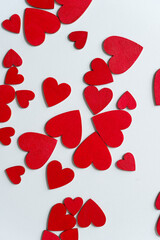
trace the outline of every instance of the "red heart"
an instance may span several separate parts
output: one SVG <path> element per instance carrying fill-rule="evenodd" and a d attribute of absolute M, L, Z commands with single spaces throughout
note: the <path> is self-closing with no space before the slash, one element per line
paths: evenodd
<path fill-rule="evenodd" d="M 1 104 L 0 102 L 0 122 L 3 123 L 1 122 L 6 122 L 10 119 L 11 115 L 11 110 L 9 106 L 5 104 Z"/>
<path fill-rule="evenodd" d="M 137 106 L 136 100 L 134 98 L 129 91 L 126 91 L 120 98 L 118 101 L 117 105 L 119 109 L 123 109 L 127 108 L 131 110 L 135 109 Z"/>
<path fill-rule="evenodd" d="M 70 229 L 72 230 L 68 230 L 64 232 L 62 232 L 60 236 L 61 240 L 78 240 L 78 229 Z"/>
<path fill-rule="evenodd" d="M 3 63 L 4 67 L 9 68 L 14 65 L 15 66 L 21 66 L 23 62 L 22 61 L 21 57 L 12 49 L 10 49 L 5 56 L 3 60 Z"/>
<path fill-rule="evenodd" d="M 77 149 L 75 152 L 74 157 L 74 162 L 77 167 L 82 168 L 86 168 L 90 166 L 92 164 L 92 162 L 96 169 L 100 170 L 104 170 L 108 169 L 111 165 L 112 159 L 109 151 L 107 147 L 98 134 L 96 132 L 92 134 L 86 139 L 85 139 Z"/>
<path fill-rule="evenodd" d="M 34 92 L 33 92 L 29 90 L 20 90 L 16 91 L 17 100 L 19 104 L 22 108 L 27 108 L 29 105 L 29 101 L 33 100 L 35 97 L 35 96 Z"/>
<path fill-rule="evenodd" d="M 92 86 L 89 86 L 85 89 L 84 94 L 84 95 L 88 105 L 94 114 L 96 114 L 103 110 L 110 102 L 111 101 L 113 97 L 113 93 L 112 90 L 108 89 L 109 88 L 104 88 L 99 91 L 98 90 L 96 87 Z"/>
<path fill-rule="evenodd" d="M 79 145 L 82 135 L 82 129 L 81 116 L 79 110 L 76 110 L 64 113 L 63 113 L 54 117 L 48 121 L 45 128 L 48 135 L 52 136 L 53 137 L 57 137 L 61 136 L 62 140 L 62 142 L 66 147 L 70 148 L 74 148 Z"/>
<path fill-rule="evenodd" d="M 72 215 L 66 214 L 66 210 L 65 206 L 61 203 L 57 203 L 59 204 L 54 205 L 51 210 L 49 217 L 48 224 L 48 230 L 53 231 L 63 231 L 71 229 L 75 226 L 76 222 L 76 220 Z"/>
<path fill-rule="evenodd" d="M 76 31 L 69 34 L 69 39 L 74 42 L 75 42 L 75 47 L 78 49 L 82 49 L 85 45 L 87 40 L 88 34 L 88 32 L 84 31 Z"/>
<path fill-rule="evenodd" d="M 15 130 L 13 128 L 9 127 L 3 127 L 5 128 L 0 128 L 0 142 L 4 145 L 9 145 L 11 142 L 11 135 L 12 137 L 15 133 Z"/>
<path fill-rule="evenodd" d="M 156 199 L 155 206 L 157 210 L 160 210 L 160 193 L 159 193 Z"/>
<path fill-rule="evenodd" d="M 156 227 L 157 233 L 160 237 L 160 218 L 159 216 Z"/>
<path fill-rule="evenodd" d="M 28 132 L 23 134 L 19 137 L 19 138 L 18 142 L 20 147 L 23 151 L 27 151 L 28 153 L 26 157 L 26 163 L 29 168 L 34 169 L 38 169 L 40 168 L 47 162 L 51 155 L 54 150 L 57 143 L 57 140 L 49 137 L 45 135 L 37 133 L 32 132 Z"/>
<path fill-rule="evenodd" d="M 154 79 L 154 91 L 155 103 L 156 105 L 160 105 L 160 68 L 156 73 Z"/>
<path fill-rule="evenodd" d="M 43 86 L 43 90 L 46 102 L 49 108 L 63 101 L 69 96 L 71 92 L 71 88 L 68 84 L 64 83 L 58 85 L 57 81 L 53 78 L 48 78 L 44 81 Z"/>
<path fill-rule="evenodd" d="M 43 240 L 60 240 L 60 238 L 55 234 L 46 230 L 43 232 L 42 239 Z"/>
<path fill-rule="evenodd" d="M 15 91 L 13 87 L 11 86 L 4 85 L 0 85 L 0 104 L 7 104 L 13 101 L 15 97 Z"/>
<path fill-rule="evenodd" d="M 27 0 L 27 3 L 34 7 L 38 8 L 49 9 L 53 9 L 54 7 L 54 0 Z"/>
<path fill-rule="evenodd" d="M 3 27 L 7 30 L 14 33 L 19 33 L 20 31 L 21 24 L 21 20 L 19 16 L 20 15 L 15 14 L 11 16 L 9 20 L 8 19 L 3 21 L 2 24 Z"/>
<path fill-rule="evenodd" d="M 72 216 L 76 215 L 81 208 L 83 204 L 83 199 L 79 197 L 78 197 L 74 199 L 73 199 L 69 197 L 64 200 L 64 204 L 69 212 L 72 214 L 70 215 L 74 215 Z"/>
<path fill-rule="evenodd" d="M 92 1 L 93 0 L 56 0 L 58 4 L 62 5 L 62 6 L 59 11 L 58 14 L 60 21 L 65 24 L 70 24 L 76 21 L 86 10 L 89 6 Z"/>
<path fill-rule="evenodd" d="M 118 162 L 117 160 L 117 164 L 116 162 L 118 168 L 122 170 L 129 171 L 135 171 L 136 169 L 135 160 L 133 154 L 129 153 L 126 153 L 123 158 L 125 158 L 120 160 Z"/>
<path fill-rule="evenodd" d="M 66 168 L 62 170 L 62 166 L 60 162 L 56 161 L 53 161 L 49 163 L 47 169 L 47 177 L 49 188 L 49 189 L 53 189 L 61 187 L 65 185 L 66 185 L 72 181 L 74 177 L 74 173 L 72 169 Z"/>
<path fill-rule="evenodd" d="M 101 85 L 113 82 L 113 78 L 108 66 L 104 60 L 99 58 L 95 58 L 91 63 L 91 65 L 92 71 L 87 72 L 84 77 L 84 80 L 87 84 L 92 85 Z"/>
<path fill-rule="evenodd" d="M 25 10 L 24 25 L 25 35 L 27 40 L 31 45 L 36 46 L 37 46 L 43 43 L 45 39 L 45 33 L 53 34 L 54 33 L 58 31 L 60 27 L 60 22 L 57 16 L 49 12 L 43 10 L 28 8 Z"/>
<path fill-rule="evenodd" d="M 77 218 L 79 226 L 84 228 L 87 227 L 92 223 L 94 226 L 99 227 L 103 226 L 106 222 L 106 218 L 104 213 L 98 205 L 91 199 L 89 199 L 84 205 L 81 210 L 79 214 L 78 213 L 78 218 Z"/>
<path fill-rule="evenodd" d="M 131 115 L 127 112 L 122 110 L 115 110 L 113 111 L 105 112 L 93 117 L 92 119 L 95 126 L 98 132 L 106 144 L 111 147 L 119 147 L 122 143 L 124 139 L 123 133 L 120 131 L 129 127 L 132 121 Z"/>
<path fill-rule="evenodd" d="M 19 184 L 21 181 L 21 174 L 22 176 L 25 172 L 25 168 L 21 166 L 13 166 L 15 167 L 11 167 L 5 170 L 10 180 L 13 184 Z"/>
<path fill-rule="evenodd" d="M 11 67 L 7 72 L 5 79 L 5 84 L 9 84 L 13 85 L 20 84 L 24 81 L 24 79 L 23 75 L 18 74 L 18 69 L 15 67 Z"/>
<path fill-rule="evenodd" d="M 115 36 L 111 36 L 104 41 L 104 50 L 105 50 L 107 54 L 112 55 L 111 59 L 109 61 L 109 67 L 112 73 L 116 74 L 120 74 L 123 73 L 129 69 L 134 63 L 137 59 L 141 53 L 143 49 L 143 47 L 132 41 L 128 39 L 122 38 L 124 37 Z"/>

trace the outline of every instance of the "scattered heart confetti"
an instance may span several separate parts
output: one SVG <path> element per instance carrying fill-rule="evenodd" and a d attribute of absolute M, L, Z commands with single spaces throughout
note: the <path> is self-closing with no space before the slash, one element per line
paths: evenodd
<path fill-rule="evenodd" d="M 5 104 L 1 103 L 0 104 L 0 123 L 2 123 L 3 121 L 3 123 L 8 121 L 10 119 L 12 112 L 11 114 L 11 110 L 9 106 Z"/>
<path fill-rule="evenodd" d="M 122 37 L 116 36 L 111 36 L 104 41 L 104 49 L 106 53 L 112 56 L 110 60 L 109 61 L 109 67 L 112 73 L 116 74 L 120 74 L 126 72 L 135 62 L 141 53 L 143 49 L 143 47 L 136 43 L 128 39 Z"/>
<path fill-rule="evenodd" d="M 45 135 L 37 133 L 32 132 L 28 132 L 23 134 L 19 137 L 18 144 L 19 142 L 19 147 L 24 151 L 28 152 L 27 156 L 26 157 L 26 162 L 27 166 L 31 169 L 38 169 L 40 168 L 47 162 L 55 148 L 57 143 L 57 140 L 53 138 L 51 138 Z"/>
<path fill-rule="evenodd" d="M 160 68 L 156 73 L 154 79 L 154 91 L 155 103 L 156 105 L 160 105 Z"/>
<path fill-rule="evenodd" d="M 160 210 L 160 193 L 159 193 L 156 199 L 155 206 L 157 210 Z"/>
<path fill-rule="evenodd" d="M 33 92 L 29 90 L 19 90 L 15 92 L 17 93 L 16 94 L 17 100 L 19 104 L 22 108 L 27 108 L 29 105 L 29 101 L 33 100 L 35 97 L 35 96 L 34 92 Z"/>
<path fill-rule="evenodd" d="M 17 66 L 17 67 L 22 65 L 23 62 L 21 57 L 16 53 L 18 52 L 16 52 L 12 49 L 10 49 L 5 56 L 3 60 L 3 63 L 4 67 L 9 68 L 13 66 Z"/>
<path fill-rule="evenodd" d="M 80 197 L 76 197 L 78 198 L 73 199 L 69 197 L 64 200 L 64 204 L 69 212 L 70 212 L 70 214 L 74 216 L 75 215 L 78 213 L 81 208 L 83 204 L 83 199 Z"/>
<path fill-rule="evenodd" d="M 116 164 L 119 169 L 126 171 L 135 171 L 136 169 L 135 159 L 132 153 L 126 153 L 123 158 L 124 159 L 122 159 L 118 161 L 117 162 Z"/>
<path fill-rule="evenodd" d="M 71 92 L 71 88 L 68 84 L 64 83 L 58 85 L 57 81 L 53 78 L 48 78 L 44 81 L 43 86 L 43 90 L 45 99 L 48 106 L 49 107 L 55 106 L 57 104 L 63 101 L 69 96 Z"/>
<path fill-rule="evenodd" d="M 19 184 L 21 181 L 21 174 L 22 176 L 25 172 L 25 168 L 22 166 L 16 166 L 8 168 L 5 170 L 10 180 L 13 184 Z"/>
<path fill-rule="evenodd" d="M 0 104 L 7 104 L 13 101 L 15 97 L 15 91 L 13 87 L 12 86 L 4 85 L 0 85 Z"/>
<path fill-rule="evenodd" d="M 72 229 L 70 230 L 69 230 L 62 232 L 60 236 L 61 240 L 78 240 L 78 229 Z"/>
<path fill-rule="evenodd" d="M 11 67 L 7 72 L 5 79 L 5 84 L 8 84 L 12 85 L 21 84 L 24 80 L 24 79 L 23 75 L 19 74 L 18 73 L 18 69 L 15 67 Z"/>
<path fill-rule="evenodd" d="M 85 45 L 87 40 L 88 34 L 88 32 L 84 31 L 76 31 L 69 34 L 69 39 L 74 42 L 75 42 L 75 47 L 78 49 L 82 49 Z"/>
<path fill-rule="evenodd" d="M 34 7 L 38 8 L 49 9 L 53 9 L 54 7 L 54 0 L 27 0 L 27 3 Z"/>
<path fill-rule="evenodd" d="M 55 234 L 46 230 L 43 232 L 42 239 L 43 240 L 60 240 L 60 238 Z"/>
<path fill-rule="evenodd" d="M 92 71 L 87 72 L 84 77 L 84 80 L 87 84 L 92 85 L 100 85 L 107 84 L 113 82 L 113 78 L 109 68 L 108 66 L 104 60 L 99 58 L 95 58 L 91 63 L 91 67 Z"/>
<path fill-rule="evenodd" d="M 11 32 L 16 33 L 18 34 L 20 31 L 21 24 L 21 20 L 19 16 L 20 15 L 15 14 L 11 16 L 9 20 L 8 19 L 3 21 L 2 24 L 3 28 Z"/>
<path fill-rule="evenodd" d="M 156 226 L 157 233 L 160 237 L 160 216 L 159 216 Z"/>
<path fill-rule="evenodd" d="M 5 128 L 0 128 L 0 141 L 2 144 L 7 146 L 8 145 L 11 143 L 11 135 L 12 137 L 15 133 L 15 130 L 11 127 L 3 127 Z"/>
<path fill-rule="evenodd" d="M 117 105 L 119 109 L 123 109 L 127 108 L 131 110 L 135 109 L 137 106 L 136 100 L 134 98 L 129 91 L 126 91 L 120 98 L 118 101 Z"/>

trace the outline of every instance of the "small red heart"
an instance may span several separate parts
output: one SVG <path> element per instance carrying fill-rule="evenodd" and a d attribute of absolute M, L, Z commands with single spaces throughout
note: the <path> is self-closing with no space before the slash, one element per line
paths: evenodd
<path fill-rule="evenodd" d="M 6 122 L 10 119 L 11 115 L 11 110 L 9 106 L 5 104 L 1 104 L 0 102 L 0 123 L 5 122 Z"/>
<path fill-rule="evenodd" d="M 118 161 L 117 162 L 116 164 L 119 169 L 127 171 L 135 171 L 136 169 L 135 159 L 133 155 L 134 154 L 128 153 L 126 153 L 123 158 L 124 159 L 122 159 Z"/>
<path fill-rule="evenodd" d="M 104 41 L 104 50 L 105 50 L 107 54 L 112 55 L 111 59 L 109 61 L 109 67 L 112 73 L 116 74 L 120 74 L 123 73 L 129 69 L 134 63 L 137 59 L 141 53 L 143 49 L 143 47 L 136 43 L 128 39 L 122 37 L 116 36 L 111 36 Z"/>
<path fill-rule="evenodd" d="M 88 34 L 88 32 L 84 31 L 76 31 L 69 34 L 69 39 L 74 42 L 75 42 L 75 47 L 78 49 L 82 49 L 85 45 L 87 40 Z"/>
<path fill-rule="evenodd" d="M 89 86 L 85 89 L 84 94 L 84 95 L 88 105 L 94 114 L 96 114 L 103 110 L 110 102 L 111 101 L 113 97 L 113 93 L 112 90 L 108 89 L 109 88 L 104 88 L 99 91 L 98 90 L 96 87 L 92 86 Z"/>
<path fill-rule="evenodd" d="M 58 31 L 60 27 L 60 22 L 57 16 L 49 12 L 43 10 L 37 9 L 28 8 L 25 10 L 24 25 L 25 35 L 27 40 L 31 45 L 36 46 L 37 46 L 43 43 L 45 39 L 45 33 L 52 34 Z"/>
<path fill-rule="evenodd" d="M 62 232 L 60 236 L 61 240 L 78 240 L 78 229 L 72 229 L 70 230 L 69 230 Z"/>
<path fill-rule="evenodd" d="M 156 199 L 155 206 L 157 210 L 160 210 L 160 193 L 159 193 Z"/>
<path fill-rule="evenodd" d="M 160 237 L 160 216 L 159 216 L 156 226 L 157 233 Z"/>
<path fill-rule="evenodd" d="M 8 84 L 12 85 L 21 84 L 24 80 L 24 79 L 23 75 L 19 74 L 18 73 L 18 69 L 15 67 L 11 67 L 7 72 L 5 79 L 5 84 Z"/>
<path fill-rule="evenodd" d="M 48 121 L 45 128 L 48 135 L 54 137 L 60 137 L 61 135 L 62 142 L 66 147 L 70 148 L 74 148 L 78 146 L 81 140 L 82 134 L 82 129 L 81 116 L 79 110 L 75 110 L 69 112 L 63 113 L 54 117 Z"/>
<path fill-rule="evenodd" d="M 53 78 L 48 78 L 44 81 L 43 86 L 43 90 L 46 102 L 49 108 L 63 101 L 69 96 L 71 92 L 71 88 L 68 84 L 64 83 L 58 85 L 57 81 Z"/>
<path fill-rule="evenodd" d="M 92 1 L 93 0 L 56 0 L 56 2 L 62 6 L 58 12 L 58 16 L 61 22 L 65 24 L 70 24 L 74 22 L 79 18 L 81 17 L 81 16 L 86 10 L 89 6 Z"/>
<path fill-rule="evenodd" d="M 92 85 L 100 85 L 107 84 L 113 82 L 113 78 L 108 66 L 104 60 L 99 58 L 95 58 L 91 63 L 91 65 L 92 71 L 87 72 L 84 77 L 84 80 L 87 84 Z"/>
<path fill-rule="evenodd" d="M 118 101 L 117 105 L 119 109 L 123 109 L 127 108 L 131 110 L 135 109 L 137 106 L 136 100 L 134 98 L 129 91 L 126 91 L 120 98 Z"/>
<path fill-rule="evenodd" d="M 129 127 L 132 121 L 131 115 L 127 112 L 122 110 L 113 110 L 115 111 L 110 111 L 102 113 L 93 117 L 92 119 L 95 126 L 95 127 L 105 143 L 109 146 L 112 147 L 119 147 L 122 143 L 124 139 L 124 138 L 123 134 L 121 130 L 125 129 Z"/>
<path fill-rule="evenodd" d="M 21 166 L 13 166 L 15 167 L 11 167 L 5 170 L 10 180 L 13 184 L 19 184 L 21 181 L 21 174 L 22 176 L 25 172 L 25 168 Z"/>
<path fill-rule="evenodd" d="M 9 145 L 11 142 L 11 135 L 12 137 L 15 133 L 15 130 L 11 127 L 3 127 L 5 128 L 0 128 L 0 142 L 4 145 Z"/>
<path fill-rule="evenodd" d="M 77 148 L 74 154 L 74 162 L 77 167 L 82 168 L 86 168 L 90 166 L 92 164 L 92 162 L 96 169 L 101 170 L 105 170 L 109 168 L 111 166 L 112 160 L 110 153 L 107 147 L 100 137 L 95 131 L 93 134 L 92 134 L 82 142 L 80 146 Z"/>
<path fill-rule="evenodd" d="M 42 239 L 43 240 L 60 240 L 60 238 L 55 234 L 46 230 L 43 232 Z"/>
<path fill-rule="evenodd" d="M 53 189 L 61 187 L 65 185 L 66 185 L 72 181 L 74 177 L 74 173 L 72 169 L 68 168 L 62 169 L 62 166 L 60 162 L 57 161 L 53 161 L 49 163 L 47 169 L 47 177 L 49 189 Z"/>
<path fill-rule="evenodd" d="M 12 49 L 10 49 L 5 56 L 3 60 L 3 63 L 4 67 L 9 68 L 13 66 L 13 65 L 19 67 L 17 66 L 21 66 L 23 62 L 22 61 L 21 57 Z"/>
<path fill-rule="evenodd" d="M 12 86 L 4 85 L 0 85 L 0 104 L 7 104 L 13 101 L 15 97 L 15 91 L 13 87 Z"/>
<path fill-rule="evenodd" d="M 74 215 L 73 216 L 77 214 L 81 208 L 83 204 L 83 199 L 79 197 L 78 197 L 74 199 L 73 199 L 69 197 L 64 200 L 64 204 L 69 212 L 72 214 L 70 215 Z"/>
<path fill-rule="evenodd" d="M 27 151 L 28 153 L 26 157 L 26 163 L 29 168 L 34 169 L 38 169 L 40 168 L 47 162 L 55 148 L 57 143 L 57 140 L 49 137 L 45 135 L 37 133 L 32 132 L 29 132 L 22 134 L 19 138 L 18 142 L 20 147 L 23 151 Z"/>
<path fill-rule="evenodd" d="M 34 92 L 33 92 L 29 90 L 20 90 L 16 91 L 17 100 L 19 104 L 22 108 L 27 108 L 29 105 L 29 101 L 33 100 L 35 97 L 35 96 Z"/>
<path fill-rule="evenodd" d="M 155 103 L 156 105 L 160 105 L 160 68 L 156 73 L 154 79 L 154 91 Z"/>
<path fill-rule="evenodd" d="M 104 213 L 100 207 L 91 199 L 89 199 L 84 205 L 81 210 L 79 214 L 78 213 L 78 218 L 77 218 L 79 226 L 84 228 L 89 226 L 92 223 L 94 226 L 99 227 L 103 226 L 106 222 L 106 217 Z"/>
<path fill-rule="evenodd" d="M 63 231 L 71 229 L 75 226 L 76 222 L 76 220 L 72 215 L 66 214 L 66 207 L 61 203 L 57 203 L 59 204 L 54 205 L 51 210 L 50 213 L 48 223 L 48 230 L 53 231 Z"/>
<path fill-rule="evenodd" d="M 3 28 L 4 28 L 9 31 L 15 33 L 17 33 L 17 35 L 20 31 L 21 24 L 21 20 L 19 16 L 20 15 L 15 14 L 11 16 L 9 20 L 8 19 L 3 21 L 2 24 Z"/>
<path fill-rule="evenodd" d="M 54 9 L 54 0 L 27 0 L 27 3 L 34 7 L 38 8 L 49 9 Z"/>

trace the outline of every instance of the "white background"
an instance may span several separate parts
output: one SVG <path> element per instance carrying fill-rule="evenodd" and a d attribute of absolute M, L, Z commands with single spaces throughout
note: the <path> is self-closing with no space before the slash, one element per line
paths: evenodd
<path fill-rule="evenodd" d="M 63 201 L 65 197 L 75 197 L 80 196 L 85 200 L 91 198 L 97 202 L 105 212 L 107 219 L 106 225 L 101 228 L 90 227 L 86 229 L 79 228 L 80 240 L 108 240 L 115 240 L 119 239 L 126 240 L 144 240 L 159 239 L 155 232 L 155 225 L 160 213 L 154 207 L 154 202 L 160 188 L 160 107 L 154 105 L 152 92 L 153 76 L 155 72 L 160 66 L 160 0 L 93 0 L 92 4 L 81 18 L 76 22 L 70 25 L 63 25 L 58 33 L 46 36 L 45 42 L 40 47 L 32 47 L 25 41 L 22 28 L 20 34 L 13 34 L 0 28 L 0 62 L 11 47 L 18 52 L 23 59 L 23 64 L 18 71 L 25 76 L 25 82 L 14 89 L 29 89 L 35 91 L 36 99 L 30 103 L 30 107 L 22 110 L 15 101 L 10 104 L 13 114 L 9 122 L 0 125 L 14 127 L 16 132 L 11 145 L 7 147 L 0 145 L 0 240 L 40 240 L 42 232 L 46 228 L 48 213 L 53 205 Z M 44 133 L 45 123 L 52 117 L 60 113 L 75 109 L 80 109 L 83 122 L 83 140 L 94 131 L 91 121 L 92 114 L 84 101 L 82 93 L 86 86 L 83 80 L 83 76 L 89 69 L 90 62 L 96 57 L 100 57 L 107 61 L 109 57 L 102 51 L 102 42 L 111 35 L 116 35 L 128 38 L 142 45 L 144 49 L 141 55 L 132 68 L 122 75 L 114 75 L 114 82 L 105 86 L 111 88 L 115 94 L 113 100 L 105 110 L 116 109 L 116 103 L 118 99 L 126 90 L 130 91 L 137 100 L 138 106 L 136 110 L 130 112 L 133 118 L 132 126 L 124 132 L 125 140 L 122 146 L 116 149 L 111 149 L 113 163 L 110 169 L 102 172 L 95 169 L 91 166 L 85 170 L 76 168 L 71 161 L 74 151 L 63 147 L 59 140 L 55 150 L 49 161 L 54 160 L 60 161 L 64 167 L 71 167 L 75 172 L 75 178 L 70 184 L 55 190 L 48 190 L 46 179 L 46 166 L 36 171 L 26 168 L 26 173 L 22 178 L 21 184 L 17 186 L 13 185 L 7 178 L 4 172 L 6 168 L 16 165 L 25 165 L 24 160 L 26 153 L 18 149 L 17 140 L 22 133 L 29 131 Z M 69 98 L 55 107 L 47 108 L 43 98 L 41 89 L 43 80 L 48 77 L 55 77 L 59 83 L 65 82 L 71 85 L 72 92 Z M 0 22 L 16 13 L 23 19 L 24 10 L 27 6 L 24 0 L 0 0 Z M 137 171 L 132 173 L 119 170 L 115 167 L 115 162 L 121 158 L 128 151 L 132 152 L 136 159 Z M 87 44 L 83 50 L 76 50 L 67 38 L 68 34 L 76 30 L 85 30 L 89 32 Z M 0 65 L 0 83 L 4 84 L 4 78 L 7 70 Z M 56 13 L 59 6 L 57 4 L 52 12 Z"/>

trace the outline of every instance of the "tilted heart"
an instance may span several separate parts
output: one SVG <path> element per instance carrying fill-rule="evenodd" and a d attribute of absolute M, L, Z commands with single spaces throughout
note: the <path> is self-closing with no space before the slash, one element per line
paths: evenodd
<path fill-rule="evenodd" d="M 86 138 L 76 150 L 73 158 L 75 165 L 80 168 L 86 168 L 88 167 L 93 163 L 96 169 L 101 170 L 105 170 L 109 168 L 110 167 L 112 162 L 112 158 L 109 151 L 107 147 L 100 137 L 96 132 L 94 132 L 87 138 Z"/>
<path fill-rule="evenodd" d="M 82 133 L 82 129 L 81 116 L 79 110 L 75 110 L 69 112 L 63 113 L 54 117 L 48 121 L 45 128 L 48 135 L 54 137 L 60 137 L 61 135 L 62 142 L 66 147 L 70 148 L 74 148 L 78 146 L 81 140 Z"/>
<path fill-rule="evenodd" d="M 17 100 L 19 104 L 22 108 L 27 108 L 29 105 L 29 101 L 33 100 L 35 97 L 35 96 L 34 92 L 33 92 L 29 90 L 19 90 L 15 92 L 17 93 L 16 94 Z"/>
<path fill-rule="evenodd" d="M 22 166 L 13 166 L 15 167 L 11 167 L 5 170 L 10 180 L 13 184 L 19 184 L 21 181 L 21 174 L 22 176 L 25 172 L 25 168 Z"/>
<path fill-rule="evenodd" d="M 34 7 L 38 8 L 49 9 L 53 9 L 54 7 L 54 0 L 27 0 L 27 3 Z"/>
<path fill-rule="evenodd" d="M 78 197 L 74 199 L 73 199 L 69 197 L 64 200 L 64 204 L 69 212 L 72 214 L 70 215 L 74 215 L 72 216 L 76 215 L 81 208 L 83 204 L 83 199 L 79 197 Z"/>
<path fill-rule="evenodd" d="M 43 86 L 43 90 L 45 99 L 48 106 L 49 107 L 51 107 L 63 101 L 69 96 L 71 92 L 71 88 L 68 84 L 64 83 L 58 85 L 57 81 L 53 78 L 48 78 L 44 81 Z"/>
<path fill-rule="evenodd" d="M 85 45 L 87 40 L 88 34 L 88 32 L 84 31 L 76 31 L 69 34 L 69 39 L 74 42 L 75 42 L 75 47 L 78 49 L 82 49 Z"/>
<path fill-rule="evenodd" d="M 18 69 L 15 67 L 11 67 L 7 72 L 5 79 L 5 84 L 8 84 L 12 85 L 21 84 L 24 80 L 24 79 L 23 75 L 19 74 L 18 73 Z"/>
<path fill-rule="evenodd" d="M 106 222 L 106 217 L 104 213 L 100 207 L 91 199 L 89 199 L 84 205 L 81 210 L 79 214 L 78 213 L 78 218 L 77 218 L 79 226 L 84 228 L 89 226 L 92 223 L 94 226 L 99 227 L 103 226 Z"/>
<path fill-rule="evenodd" d="M 124 138 L 123 134 L 121 130 L 125 129 L 129 127 L 132 121 L 131 115 L 127 112 L 122 110 L 113 110 L 115 111 L 110 111 L 102 113 L 93 117 L 92 119 L 96 129 L 103 140 L 108 146 L 113 147 L 119 147 L 122 143 L 124 139 Z"/>
<path fill-rule="evenodd" d="M 117 105 L 119 109 L 123 109 L 127 108 L 131 110 L 135 109 L 137 106 L 136 100 L 134 98 L 129 91 L 126 91 L 120 98 L 118 101 Z"/>
<path fill-rule="evenodd" d="M 92 86 L 88 86 L 85 90 L 84 93 L 85 99 L 88 105 L 94 114 L 96 114 L 103 110 L 110 102 L 112 100 L 113 96 L 113 91 L 108 88 L 104 88 L 99 91 L 98 90 L 96 87 Z"/>
<path fill-rule="evenodd" d="M 61 203 L 57 203 L 59 204 L 54 205 L 51 210 L 49 215 L 48 226 L 48 230 L 53 231 L 63 231 L 71 229 L 75 226 L 76 222 L 76 220 L 72 215 L 66 214 L 66 207 Z"/>
<path fill-rule="evenodd" d="M 78 229 L 72 229 L 70 230 L 69 230 L 62 232 L 60 236 L 61 240 L 78 240 Z"/>
<path fill-rule="evenodd" d="M 45 135 L 37 133 L 32 132 L 29 132 L 22 134 L 19 138 L 18 142 L 20 147 L 23 151 L 27 151 L 28 153 L 26 157 L 26 163 L 29 168 L 34 169 L 38 169 L 40 168 L 47 162 L 51 155 L 54 150 L 57 143 L 57 140 L 53 138 L 51 138 Z"/>
<path fill-rule="evenodd" d="M 49 163 L 47 169 L 47 177 L 49 189 L 53 189 L 61 187 L 65 185 L 66 185 L 72 181 L 74 177 L 74 173 L 72 169 L 68 168 L 62 169 L 62 166 L 60 162 L 57 161 L 53 161 Z"/>
<path fill-rule="evenodd" d="M 157 210 L 160 210 L 160 193 L 159 193 L 156 199 L 155 206 Z"/>
<path fill-rule="evenodd" d="M 11 135 L 12 137 L 15 133 L 15 130 L 11 127 L 3 127 L 5 128 L 0 128 L 0 142 L 4 145 L 9 145 L 11 142 Z"/>
<path fill-rule="evenodd" d="M 19 16 L 20 15 L 15 14 L 11 16 L 10 19 L 4 20 L 2 23 L 3 28 L 4 28 L 9 31 L 15 33 L 19 33 L 20 31 L 21 24 L 21 20 Z"/>
<path fill-rule="evenodd" d="M 4 67 L 9 68 L 13 66 L 17 66 L 17 67 L 22 65 L 23 62 L 21 57 L 16 53 L 18 52 L 16 52 L 12 49 L 10 49 L 5 56 L 3 60 L 3 63 Z"/>
<path fill-rule="evenodd" d="M 134 154 L 128 153 L 126 153 L 123 158 L 124 159 L 122 159 L 118 161 L 117 162 L 116 164 L 119 169 L 127 171 L 135 171 L 136 169 L 135 159 L 133 155 Z"/>
<path fill-rule="evenodd" d="M 87 84 L 92 85 L 100 85 L 107 84 L 113 82 L 113 78 L 111 73 L 107 64 L 103 59 L 97 58 L 91 62 L 91 67 L 92 71 L 87 72 L 84 77 L 84 80 Z"/>
<path fill-rule="evenodd" d="M 46 230 L 43 232 L 42 239 L 43 240 L 60 240 L 60 238 L 55 234 Z"/>
<path fill-rule="evenodd" d="M 109 61 L 109 67 L 112 73 L 116 74 L 120 74 L 123 73 L 129 69 L 135 62 L 141 53 L 143 49 L 143 47 L 136 43 L 128 39 L 122 37 L 116 36 L 111 36 L 104 41 L 104 50 L 105 50 L 107 54 L 112 55 L 111 59 Z"/>
<path fill-rule="evenodd" d="M 25 10 L 24 25 L 25 35 L 27 40 L 31 45 L 36 46 L 37 46 L 43 43 L 45 39 L 45 33 L 53 34 L 54 33 L 58 31 L 60 27 L 60 22 L 57 16 L 49 12 L 43 10 L 37 9 L 28 8 Z"/>

